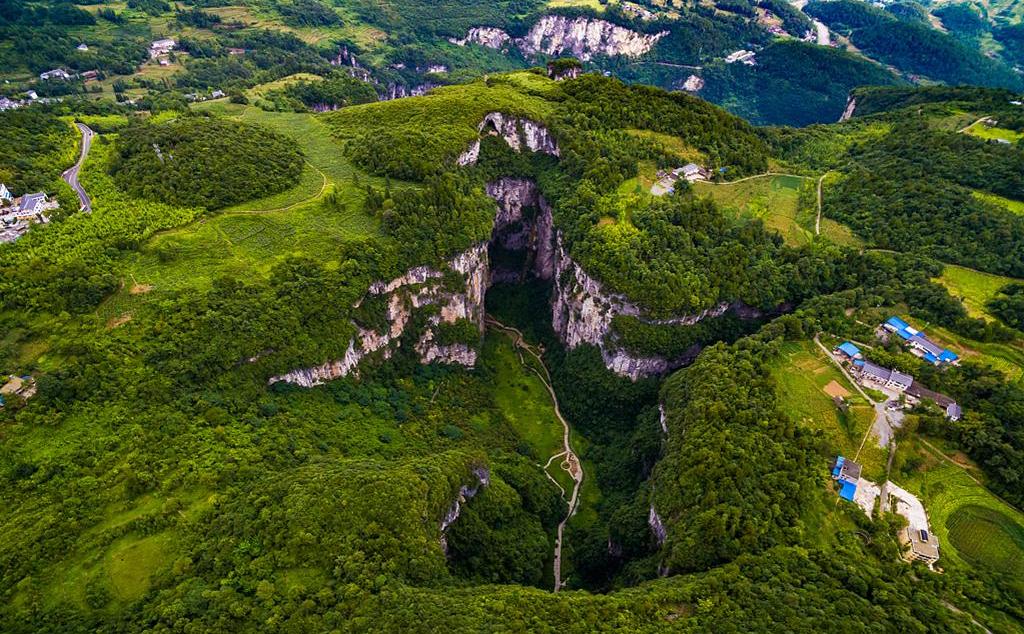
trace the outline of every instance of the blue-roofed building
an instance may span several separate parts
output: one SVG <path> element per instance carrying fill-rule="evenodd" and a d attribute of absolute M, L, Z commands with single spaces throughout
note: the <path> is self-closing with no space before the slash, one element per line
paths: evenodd
<path fill-rule="evenodd" d="M 847 459 L 838 455 L 832 469 L 832 476 L 840 485 L 839 493 L 840 497 L 849 501 L 854 501 L 854 497 L 856 493 L 862 469 L 860 464 Z"/>
<path fill-rule="evenodd" d="M 861 357 L 861 352 L 858 347 L 851 342 L 847 341 L 839 345 L 835 350 L 849 359 L 857 359 Z"/>
<path fill-rule="evenodd" d="M 884 329 L 897 335 L 908 344 L 912 352 L 926 361 L 935 365 L 940 365 L 944 363 L 955 363 L 959 360 L 956 354 L 930 340 L 923 332 L 916 329 L 899 317 L 891 316 L 883 325 Z"/>

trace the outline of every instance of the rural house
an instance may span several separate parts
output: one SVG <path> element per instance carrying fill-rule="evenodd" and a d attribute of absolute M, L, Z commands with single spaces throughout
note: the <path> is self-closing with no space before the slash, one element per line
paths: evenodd
<path fill-rule="evenodd" d="M 839 345 L 833 352 L 838 356 L 842 356 L 849 360 L 853 360 L 863 358 L 859 347 L 848 341 Z"/>
<path fill-rule="evenodd" d="M 11 201 L 14 197 L 4 183 L 0 183 L 0 204 L 3 204 L 2 201 Z"/>
<path fill-rule="evenodd" d="M 935 365 L 940 365 L 944 363 L 958 363 L 958 355 L 936 344 L 926 337 L 924 333 L 914 328 L 898 317 L 892 316 L 882 326 L 885 330 L 895 334 L 905 341 L 915 355 Z"/>
<path fill-rule="evenodd" d="M 150 46 L 150 57 L 154 59 L 162 55 L 165 55 L 175 49 L 176 45 L 175 39 L 167 38 L 163 38 L 152 42 Z"/>
<path fill-rule="evenodd" d="M 840 488 L 839 493 L 840 497 L 849 501 L 854 501 L 854 498 L 860 478 L 862 470 L 862 466 L 858 463 L 848 460 L 842 456 L 837 457 L 832 469 L 832 475 L 833 479 L 839 482 Z"/>
<path fill-rule="evenodd" d="M 881 387 L 891 388 L 901 392 L 906 390 L 912 385 L 914 380 L 912 376 L 900 372 L 896 370 L 883 367 L 867 361 L 858 360 L 853 363 L 859 370 L 862 381 L 875 384 Z"/>
<path fill-rule="evenodd" d="M 39 75 L 40 80 L 46 81 L 53 79 L 67 80 L 71 79 L 71 75 L 63 69 L 59 68 L 44 72 Z"/>

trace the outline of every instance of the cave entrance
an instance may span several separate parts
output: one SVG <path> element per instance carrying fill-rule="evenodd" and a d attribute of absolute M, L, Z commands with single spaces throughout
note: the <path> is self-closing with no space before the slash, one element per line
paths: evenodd
<path fill-rule="evenodd" d="M 531 279 L 550 280 L 554 272 L 554 237 L 550 207 L 538 191 L 533 180 L 514 178 L 503 178 L 488 184 L 487 193 L 498 202 L 498 209 L 488 248 L 491 267 L 491 283 L 522 283 Z"/>

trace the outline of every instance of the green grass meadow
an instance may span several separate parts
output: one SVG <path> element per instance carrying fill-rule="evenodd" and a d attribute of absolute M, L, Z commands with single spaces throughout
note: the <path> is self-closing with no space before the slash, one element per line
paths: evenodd
<path fill-rule="evenodd" d="M 781 411 L 789 413 L 799 423 L 822 434 L 831 454 L 843 455 L 852 459 L 857 453 L 863 439 L 874 421 L 874 409 L 857 392 L 841 373 L 811 341 L 784 344 L 772 373 L 777 383 Z M 864 466 L 864 476 L 869 479 L 880 479 L 884 476 L 887 453 L 872 436 L 866 441 L 858 459 Z M 845 398 L 850 405 L 849 411 L 841 412 L 824 389 L 834 381 L 851 394 Z"/>

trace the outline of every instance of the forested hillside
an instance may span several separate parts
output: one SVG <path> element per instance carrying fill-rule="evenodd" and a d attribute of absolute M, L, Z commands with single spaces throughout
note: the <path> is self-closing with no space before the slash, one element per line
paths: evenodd
<path fill-rule="evenodd" d="M 179 81 L 197 90 L 230 75 L 235 97 L 135 106 L 90 106 L 73 99 L 0 114 L 0 124 L 44 148 L 26 166 L 0 152 L 0 175 L 63 171 L 77 155 L 72 118 L 98 129 L 80 176 L 94 208 L 38 225 L 0 251 L 0 376 L 16 377 L 0 408 L 0 623 L 2 632 L 183 631 L 754 631 L 1022 632 L 1024 613 L 1020 575 L 1023 336 L 1014 317 L 1024 270 L 1021 145 L 989 141 L 965 130 L 983 116 L 1014 126 L 1011 92 L 883 87 L 854 93 L 865 109 L 842 124 L 762 129 L 704 100 L 593 73 L 556 81 L 543 68 L 485 76 L 415 97 L 379 101 L 297 36 L 262 36 L 268 52 L 192 52 Z M 951 422 L 932 403 L 910 408 L 887 446 L 873 432 L 875 409 L 827 352 L 845 339 L 863 341 L 865 356 L 909 372 L 962 405 L 963 417 Z M 865 462 L 865 477 L 895 479 L 921 497 L 942 547 L 937 566 L 904 562 L 903 519 L 880 503 L 869 512 L 838 498 L 829 465 L 842 452 Z M 962 365 L 942 369 L 874 336 L 878 321 L 897 314 L 927 324 L 928 332 L 962 353 Z M 356 20 L 423 20 L 402 29 L 448 33 L 420 2 L 363 2 L 288 16 L 331 14 L 317 28 L 345 29 Z M 435 15 L 462 5 L 474 22 L 501 7 L 508 25 L 535 6 L 512 2 L 499 5 L 444 4 Z M 699 168 L 699 183 L 670 174 L 690 162 Z M 322 74 L 281 80 L 275 65 Z M 764 99 L 765 121 L 786 107 Z M 983 294 L 967 284 L 987 272 Z M 236 28 L 224 42 L 256 36 Z M 830 87 L 818 106 L 839 97 Z"/>

